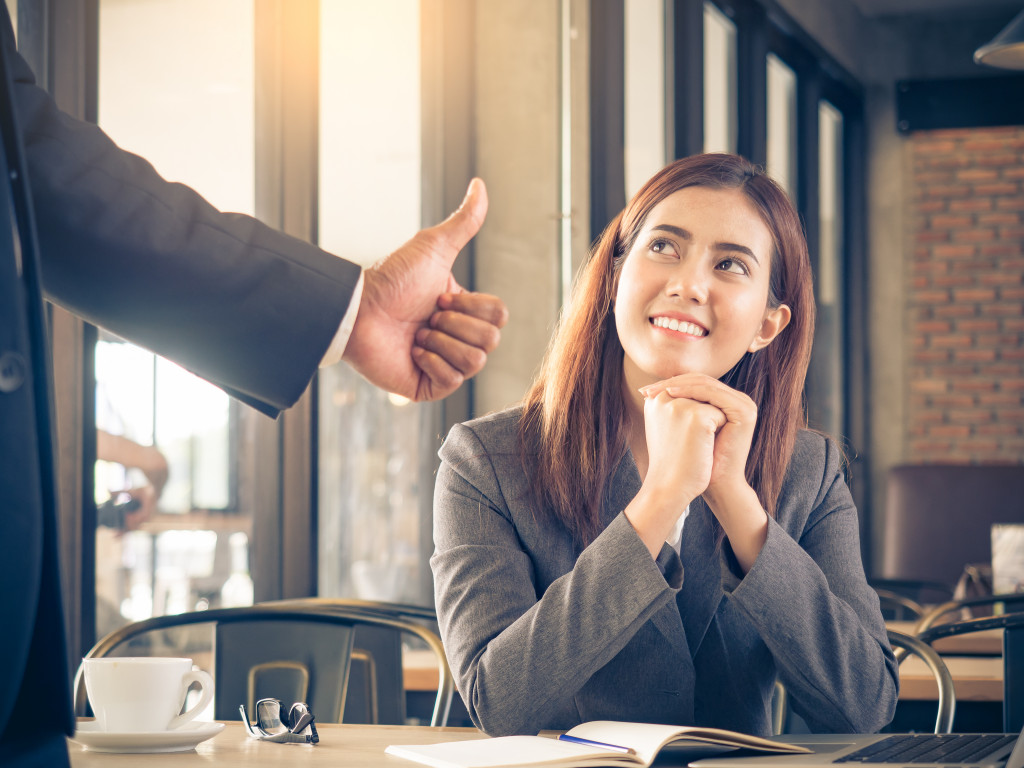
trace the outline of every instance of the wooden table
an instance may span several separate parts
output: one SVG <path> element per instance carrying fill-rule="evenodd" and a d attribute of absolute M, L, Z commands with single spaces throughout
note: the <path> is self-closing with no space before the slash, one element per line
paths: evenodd
<path fill-rule="evenodd" d="M 417 764 L 383 753 L 389 744 L 423 744 L 485 737 L 483 733 L 473 728 L 437 728 L 423 727 L 319 724 L 320 743 L 315 746 L 261 742 L 249 737 L 240 722 L 229 722 L 222 732 L 188 752 L 153 754 L 113 754 L 88 751 L 74 742 L 68 742 L 72 768 L 145 768 L 152 765 L 161 768 L 197 768 L 201 766 L 267 766 L 297 768 L 304 766 L 323 766 L 351 768 L 410 768 Z"/>
<path fill-rule="evenodd" d="M 1003 657 L 967 657 L 942 655 L 953 679 L 957 701 L 1001 702 L 1003 698 Z M 938 690 L 933 674 L 924 662 L 916 657 L 910 656 L 900 665 L 900 700 L 937 700 Z"/>
<path fill-rule="evenodd" d="M 947 637 L 938 639 L 932 646 L 942 655 L 962 655 L 1001 656 L 1003 649 L 1003 629 L 993 629 Z M 886 627 L 906 634 L 913 635 L 914 621 L 886 621 Z"/>

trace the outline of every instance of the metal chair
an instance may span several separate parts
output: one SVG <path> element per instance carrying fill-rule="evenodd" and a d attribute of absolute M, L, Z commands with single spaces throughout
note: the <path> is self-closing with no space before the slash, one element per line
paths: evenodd
<path fill-rule="evenodd" d="M 256 700 L 265 697 L 306 702 L 321 722 L 360 722 L 404 724 L 405 698 L 401 664 L 401 637 L 413 637 L 433 651 L 439 664 L 438 687 L 430 725 L 445 725 L 455 687 L 438 635 L 420 623 L 351 605 L 328 607 L 263 604 L 250 607 L 208 610 L 153 618 L 131 624 L 107 635 L 91 649 L 86 658 L 105 656 L 176 655 L 188 656 L 212 673 L 215 683 L 214 718 L 236 720 L 239 704 L 245 703 L 251 712 Z M 353 669 L 363 663 L 365 683 L 357 693 L 367 701 L 359 709 L 366 717 L 345 719 L 355 694 Z M 75 679 L 76 714 L 86 714 L 86 695 L 80 668 Z M 355 641 L 369 639 L 368 648 L 358 648 Z"/>
<path fill-rule="evenodd" d="M 960 600 L 950 600 L 936 606 L 921 616 L 914 628 L 914 633 L 918 635 L 940 622 L 939 619 L 956 612 L 971 614 L 974 608 L 993 607 L 1000 603 L 1004 606 L 1012 606 L 1018 610 L 1024 608 L 1024 593 L 1020 592 L 988 595 L 980 597 Z"/>
<path fill-rule="evenodd" d="M 1003 629 L 1003 731 L 1009 733 L 1020 732 L 1024 724 L 1024 611 L 942 624 L 934 624 L 920 632 L 917 637 L 920 641 L 930 644 L 943 637 L 993 629 Z M 962 601 L 966 603 L 975 601 Z"/>
<path fill-rule="evenodd" d="M 955 689 L 952 678 L 944 662 L 936 651 L 927 644 L 916 638 L 894 630 L 887 630 L 890 645 L 898 649 L 904 649 L 902 654 L 897 650 L 897 659 L 901 662 L 910 654 L 920 657 L 934 674 L 938 689 L 938 706 L 934 733 L 951 733 L 956 703 Z M 786 689 L 780 681 L 776 681 L 775 689 L 772 701 L 772 726 L 774 735 L 780 735 L 786 732 L 786 724 L 789 714 Z"/>
<path fill-rule="evenodd" d="M 945 663 L 937 652 L 921 639 L 891 629 L 887 631 L 890 645 L 894 647 L 897 659 L 901 663 L 908 655 L 915 655 L 924 661 L 934 675 L 938 688 L 938 702 L 934 733 L 938 734 L 951 733 L 955 714 L 956 698 L 953 680 Z"/>

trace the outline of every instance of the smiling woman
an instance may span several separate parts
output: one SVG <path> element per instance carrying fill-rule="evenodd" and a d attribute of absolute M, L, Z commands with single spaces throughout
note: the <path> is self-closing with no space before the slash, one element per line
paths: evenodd
<path fill-rule="evenodd" d="M 435 591 L 440 627 L 457 684 L 475 723 L 491 734 L 563 729 L 594 719 L 706 725 L 769 736 L 769 704 L 776 677 L 785 682 L 793 707 L 816 731 L 873 731 L 889 721 L 896 702 L 895 665 L 874 591 L 866 583 L 859 557 L 857 514 L 842 476 L 841 454 L 829 440 L 803 429 L 801 391 L 808 366 L 814 314 L 808 253 L 797 214 L 780 186 L 737 155 L 710 154 L 678 160 L 653 176 L 598 238 L 546 354 L 541 370 L 523 405 L 455 427 L 443 445 L 435 495 Z"/>

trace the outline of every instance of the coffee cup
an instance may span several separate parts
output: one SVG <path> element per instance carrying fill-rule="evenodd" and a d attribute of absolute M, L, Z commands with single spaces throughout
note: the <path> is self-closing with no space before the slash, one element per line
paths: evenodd
<path fill-rule="evenodd" d="M 86 690 L 100 730 L 111 733 L 160 732 L 177 729 L 191 720 L 211 702 L 215 685 L 210 674 L 194 668 L 190 658 L 144 657 L 106 657 L 83 659 L 83 671 Z M 191 683 L 198 683 L 201 687 L 200 702 L 180 715 Z"/>

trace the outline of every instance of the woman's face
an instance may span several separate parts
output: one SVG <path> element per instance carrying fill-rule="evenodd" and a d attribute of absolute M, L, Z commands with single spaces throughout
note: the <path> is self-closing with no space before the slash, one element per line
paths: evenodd
<path fill-rule="evenodd" d="M 768 301 L 772 236 L 752 204 L 740 190 L 688 187 L 669 195 L 652 209 L 621 269 L 614 307 L 617 331 L 625 354 L 624 365 L 627 391 L 633 393 L 642 386 L 684 373 L 702 373 L 717 379 L 729 371 L 746 353 L 766 346 L 788 323 L 790 311 L 785 305 L 769 310 Z"/>

